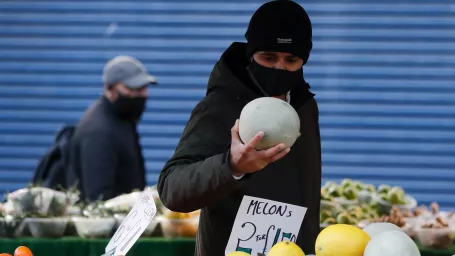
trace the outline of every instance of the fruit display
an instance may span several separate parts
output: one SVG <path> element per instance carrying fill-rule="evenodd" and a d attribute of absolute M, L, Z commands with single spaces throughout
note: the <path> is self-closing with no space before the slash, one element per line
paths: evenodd
<path fill-rule="evenodd" d="M 423 205 L 411 210 L 404 210 L 397 207 L 393 207 L 389 215 L 384 215 L 361 223 L 361 225 L 367 225 L 370 223 L 380 223 L 384 222 L 391 223 L 402 229 L 409 237 L 418 241 L 424 246 L 435 249 L 444 249 L 449 247 L 453 244 L 455 236 L 455 212 L 441 212 L 437 203 L 433 202 L 429 208 Z"/>
<path fill-rule="evenodd" d="M 67 215 L 69 206 L 78 200 L 78 193 L 72 188 L 65 191 L 58 191 L 36 185 L 30 185 L 26 188 L 20 189 L 6 195 L 6 201 L 3 206 L 3 215 L 0 219 L 0 236 L 13 237 L 27 236 L 53 238 L 61 237 L 65 231 L 68 221 Z"/>
<path fill-rule="evenodd" d="M 453 226 L 449 226 L 448 222 L 444 222 L 440 217 L 437 217 L 435 221 L 429 222 L 422 224 L 415 229 L 417 240 L 424 246 L 436 249 L 446 249 L 453 245 L 455 236 L 455 230 Z"/>
<path fill-rule="evenodd" d="M 305 256 L 305 254 L 299 246 L 292 242 L 288 241 L 284 241 L 277 243 L 273 246 L 272 247 L 267 254 L 267 256 L 280 256 L 284 255 L 289 256 Z"/>
<path fill-rule="evenodd" d="M 395 230 L 389 230 L 378 234 L 369 241 L 366 247 L 363 255 L 366 256 L 421 256 L 420 252 L 417 246 L 413 240 L 407 235 L 403 232 Z"/>
<path fill-rule="evenodd" d="M 332 201 L 337 201 L 341 202 L 346 201 L 359 201 L 362 203 L 369 203 L 373 200 L 385 209 L 385 214 L 389 212 L 391 207 L 395 205 L 409 208 L 410 209 L 414 208 L 416 203 L 414 198 L 406 194 L 402 188 L 397 186 L 392 187 L 385 184 L 380 185 L 376 188 L 373 184 L 363 183 L 365 182 L 349 179 L 343 179 L 339 184 L 333 181 L 329 181 L 324 184 L 321 189 L 321 200 Z"/>
<path fill-rule="evenodd" d="M 85 239 L 100 238 L 111 237 L 129 212 L 140 199 L 141 191 L 133 191 L 128 194 L 124 194 L 106 201 L 97 201 L 89 203 L 76 203 L 77 199 L 74 195 L 78 195 L 76 191 L 64 192 L 36 186 L 31 186 L 6 195 L 7 200 L 2 206 L 0 213 L 0 237 L 8 237 L 15 238 L 27 236 L 42 238 L 57 238 L 65 236 L 78 236 Z M 200 210 L 189 213 L 180 213 L 169 211 L 162 204 L 155 186 L 145 189 L 151 189 L 152 194 L 157 210 L 156 214 L 141 236 L 159 236 L 163 235 L 167 237 L 195 237 L 198 229 Z"/>
<path fill-rule="evenodd" d="M 373 218 L 387 214 L 391 211 L 392 207 L 396 206 L 402 210 L 413 210 L 417 205 L 417 201 L 411 196 L 406 194 L 402 188 L 397 186 L 392 187 L 388 185 L 383 184 L 376 187 L 372 184 L 350 179 L 344 179 L 339 183 L 332 181 L 327 181 L 321 188 L 321 211 L 327 210 L 332 211 L 343 211 L 343 208 L 349 207 L 355 205 L 359 205 L 366 209 L 363 211 L 369 212 L 371 216 L 368 218 Z M 357 220 L 358 221 L 365 219 L 365 217 Z M 331 224 L 335 222 L 330 219 Z"/>
<path fill-rule="evenodd" d="M 33 256 L 33 254 L 31 250 L 29 248 L 25 246 L 20 246 L 17 248 L 16 249 L 14 253 L 14 256 Z"/>
<path fill-rule="evenodd" d="M 298 245 L 291 241 L 281 241 L 272 246 L 268 252 L 267 254 L 259 253 L 257 253 L 257 256 L 305 256 L 305 254 L 301 248 Z M 252 256 L 251 254 L 244 252 L 240 251 L 236 251 L 234 252 L 229 253 L 225 256 Z"/>
<path fill-rule="evenodd" d="M 365 232 L 372 238 L 382 233 L 387 231 L 394 230 L 402 232 L 404 232 L 405 231 L 401 228 L 391 223 L 385 222 L 378 222 L 376 223 L 372 223 L 365 227 L 363 230 Z"/>
<path fill-rule="evenodd" d="M 388 215 L 383 215 L 371 219 L 367 222 L 371 223 L 380 222 L 378 223 L 384 222 L 391 223 L 401 228 L 402 226 L 403 228 L 406 223 L 406 220 L 403 213 L 397 208 L 395 206 L 390 212 L 390 214 Z"/>
<path fill-rule="evenodd" d="M 325 226 L 333 224 L 348 224 L 355 225 L 364 220 L 368 220 L 369 219 L 378 217 L 377 211 L 376 211 L 375 207 L 370 205 L 365 204 L 363 205 L 357 205 L 343 206 L 336 209 L 328 210 L 321 210 L 320 214 L 320 218 L 321 226 Z"/>
<path fill-rule="evenodd" d="M 400 209 L 400 210 L 404 217 L 413 218 L 430 219 L 438 217 L 448 222 L 455 222 L 455 211 L 445 212 L 439 210 L 439 204 L 435 202 L 431 202 L 430 207 L 424 206 L 426 205 L 421 205 L 412 210 L 406 210 Z"/>
<path fill-rule="evenodd" d="M 251 255 L 245 252 L 237 251 L 236 252 L 232 252 L 226 255 L 227 256 L 251 256 Z"/>
<path fill-rule="evenodd" d="M 324 184 L 321 189 L 321 210 L 320 215 L 321 227 L 329 227 L 337 224 L 356 225 L 361 228 L 372 238 L 389 231 L 394 231 L 403 233 L 407 238 L 402 238 L 403 244 L 403 248 L 396 251 L 404 253 L 407 249 L 411 255 L 415 254 L 414 242 L 410 245 L 405 243 L 410 239 L 418 241 L 424 246 L 435 249 L 444 249 L 453 245 L 455 237 L 455 212 L 440 212 L 438 204 L 434 202 L 428 207 L 422 205 L 417 208 L 417 201 L 409 195 L 400 187 L 383 184 L 376 187 L 373 185 L 350 179 L 344 179 L 339 183 L 329 181 Z M 374 249 L 380 245 L 372 245 L 368 255 L 376 255 L 380 249 Z M 400 239 L 400 235 L 395 235 Z"/>
<path fill-rule="evenodd" d="M 417 204 L 416 200 L 410 196 L 405 194 L 405 192 L 402 188 L 397 186 L 391 187 L 388 185 L 380 185 L 377 189 L 377 193 L 373 194 L 373 199 L 377 204 L 379 212 L 385 214 L 389 212 L 393 206 L 403 209 L 408 210 L 415 208 Z"/>
<path fill-rule="evenodd" d="M 329 181 L 324 184 L 321 189 L 321 200 L 330 201 L 334 201 L 339 203 L 343 205 L 347 205 L 359 202 L 358 201 L 360 191 L 367 191 L 374 190 L 374 186 L 370 186 L 370 184 L 365 184 L 359 181 L 354 181 L 350 179 L 344 179 L 338 184 L 332 181 Z"/>
<path fill-rule="evenodd" d="M 0 253 L 0 256 L 33 256 L 33 254 L 31 250 L 28 247 L 24 246 L 20 246 L 15 249 L 14 255 L 12 255 L 8 253 Z"/>
<path fill-rule="evenodd" d="M 5 215 L 1 213 L 0 214 L 0 237 L 4 237 L 11 238 L 19 237 L 21 234 L 25 224 L 22 222 L 22 218 L 16 217 L 12 215 Z"/>
<path fill-rule="evenodd" d="M 7 201 L 4 206 L 4 210 L 7 214 L 41 218 L 42 217 L 47 218 L 64 216 L 67 212 L 68 206 L 78 200 L 78 195 L 73 194 L 68 191 L 68 193 L 54 190 L 47 188 L 30 185 L 27 187 L 8 194 L 6 196 Z"/>
<path fill-rule="evenodd" d="M 62 237 L 65 232 L 69 219 L 65 217 L 55 218 L 25 218 L 24 221 L 33 237 L 42 238 L 58 238 Z"/>
<path fill-rule="evenodd" d="M 417 226 L 418 222 L 416 218 L 410 216 L 410 211 L 406 210 L 405 211 L 397 207 L 393 207 L 388 215 L 384 215 L 364 221 L 360 222 L 358 226 L 363 228 L 368 225 L 372 223 L 389 223 L 394 225 L 402 229 L 407 235 L 413 239 L 417 238 L 416 237 L 415 229 Z"/>
<path fill-rule="evenodd" d="M 455 235 L 455 212 L 441 212 L 437 203 L 433 202 L 430 206 L 430 209 L 424 206 L 420 206 L 419 208 L 415 209 L 413 213 L 416 220 L 414 231 L 415 236 L 420 243 L 425 246 L 430 248 L 437 249 L 445 249 L 450 247 L 454 243 Z"/>
<path fill-rule="evenodd" d="M 298 115 L 294 108 L 288 103 L 279 99 L 271 97 L 262 97 L 251 101 L 242 109 L 239 120 L 239 136 L 243 142 L 248 142 L 260 131 L 264 131 L 264 136 L 255 148 L 258 150 L 262 150 L 270 148 L 284 142 L 286 147 L 291 147 L 300 135 L 300 120 Z M 273 123 L 269 121 L 273 119 Z"/>
<path fill-rule="evenodd" d="M 112 217 L 100 218 L 73 217 L 72 220 L 75 226 L 78 235 L 83 238 L 106 238 L 111 236 L 114 232 L 114 228 L 116 223 L 116 219 Z"/>
<path fill-rule="evenodd" d="M 399 187 L 391 187 L 388 185 L 380 185 L 377 191 L 380 196 L 381 199 L 391 204 L 405 204 L 405 193 L 403 189 Z"/>
<path fill-rule="evenodd" d="M 326 182 L 321 188 L 322 196 L 320 217 L 322 230 L 316 239 L 315 252 L 317 256 L 387 256 L 391 255 L 412 256 L 420 255 L 414 241 L 418 241 L 423 246 L 435 249 L 446 249 L 454 244 L 455 234 L 455 212 L 441 211 L 438 204 L 434 202 L 429 206 L 413 207 L 418 205 L 402 188 L 385 185 L 377 186 L 345 178 L 340 183 Z M 67 193 L 34 187 L 30 187 L 10 194 L 0 210 L 0 237 L 17 237 L 28 236 L 50 238 L 66 236 L 71 225 L 75 231 L 71 234 L 86 239 L 111 237 L 140 197 L 141 191 L 134 191 L 106 201 L 99 201 L 88 204 L 74 204 L 74 197 L 69 197 Z M 162 205 L 155 187 L 151 187 L 157 208 L 156 215 L 141 236 L 163 236 L 167 238 L 196 237 L 201 210 L 185 213 L 171 211 Z M 305 256 L 305 252 L 296 244 L 289 241 L 276 243 L 265 256 Z M 232 252 L 226 256 L 252 256 L 244 252 Z M 384 214 L 385 206 L 390 207 L 388 212 Z M 72 207 L 74 211 L 68 211 Z"/>
<path fill-rule="evenodd" d="M 316 241 L 315 247 L 316 255 L 319 256 L 364 256 L 364 251 L 366 246 L 370 240 L 369 235 L 361 229 L 357 227 L 352 225 L 340 224 L 335 224 L 327 227 L 322 230 L 319 234 Z"/>
<path fill-rule="evenodd" d="M 197 232 L 199 221 L 200 210 L 189 213 L 181 213 L 168 210 L 162 215 L 159 219 L 164 237 L 168 238 L 183 237 L 195 237 Z"/>

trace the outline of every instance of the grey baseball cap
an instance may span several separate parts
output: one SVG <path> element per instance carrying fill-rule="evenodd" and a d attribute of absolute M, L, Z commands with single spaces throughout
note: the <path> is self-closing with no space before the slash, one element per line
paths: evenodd
<path fill-rule="evenodd" d="M 108 61 L 104 68 L 103 75 L 103 82 L 105 87 L 111 85 L 118 83 L 122 83 L 129 88 L 134 89 L 138 89 L 150 84 L 157 84 L 157 79 L 153 76 L 148 73 L 144 65 L 138 60 L 133 57 L 129 56 L 118 56 Z"/>

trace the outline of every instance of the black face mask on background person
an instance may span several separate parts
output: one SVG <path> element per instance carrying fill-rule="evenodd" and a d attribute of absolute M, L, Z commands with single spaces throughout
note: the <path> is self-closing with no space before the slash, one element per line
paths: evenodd
<path fill-rule="evenodd" d="M 130 118 L 136 121 L 138 121 L 145 110 L 146 106 L 146 102 L 147 98 L 139 96 L 135 97 L 129 97 L 124 95 L 120 93 L 118 93 L 118 97 L 117 98 L 113 103 L 115 110 L 118 114 L 120 116 L 126 118 Z"/>
<path fill-rule="evenodd" d="M 296 86 L 303 85 L 307 85 L 303 77 L 303 69 L 301 68 L 296 71 L 289 71 L 280 69 L 270 68 L 263 66 L 259 64 L 253 59 L 251 63 L 247 68 L 248 72 L 255 83 L 260 87 L 259 89 L 267 96 L 279 96 L 284 95 Z"/>

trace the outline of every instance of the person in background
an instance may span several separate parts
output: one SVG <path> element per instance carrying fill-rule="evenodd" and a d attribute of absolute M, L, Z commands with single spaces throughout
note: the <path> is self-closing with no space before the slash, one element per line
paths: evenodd
<path fill-rule="evenodd" d="M 161 172 L 158 183 L 158 190 L 163 204 L 171 210 L 179 212 L 190 212 L 202 208 L 198 230 L 195 256 L 223 256 L 239 206 L 244 195 L 268 199 L 306 207 L 307 211 L 296 242 L 307 254 L 314 254 L 316 237 L 319 233 L 319 220 L 321 188 L 321 151 L 318 106 L 303 76 L 303 65 L 307 62 L 312 46 L 312 25 L 306 12 L 298 3 L 280 0 L 263 4 L 252 16 L 246 34 L 247 43 L 234 42 L 223 54 L 214 67 L 209 78 L 206 95 L 193 110 L 173 156 L 168 160 Z M 257 151 L 253 148 L 265 134 L 259 133 L 251 141 L 242 143 L 238 133 L 239 125 L 237 121 L 244 106 L 252 100 L 265 96 L 276 97 L 288 102 L 297 110 L 301 123 L 301 135 L 290 149 L 281 144 L 265 151 Z"/>
<path fill-rule="evenodd" d="M 66 178 L 69 185 L 77 182 L 81 193 L 81 199 L 85 201 L 106 200 L 136 189 L 143 190 L 146 185 L 145 168 L 137 128 L 138 123 L 146 107 L 146 102 L 148 94 L 148 85 L 157 83 L 156 78 L 150 75 L 141 62 L 131 56 L 117 56 L 108 62 L 105 66 L 103 75 L 104 89 L 102 96 L 87 110 L 77 124 L 76 129 L 71 141 L 69 173 Z"/>

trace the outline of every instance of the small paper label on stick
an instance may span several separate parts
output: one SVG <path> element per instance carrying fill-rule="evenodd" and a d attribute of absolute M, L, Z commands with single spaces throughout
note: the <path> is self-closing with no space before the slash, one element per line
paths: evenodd
<path fill-rule="evenodd" d="M 139 238 L 156 214 L 157 209 L 153 198 L 153 194 L 151 190 L 147 188 L 141 195 L 139 200 L 125 218 L 121 224 L 105 249 L 105 256 L 118 256 L 125 255 Z"/>

